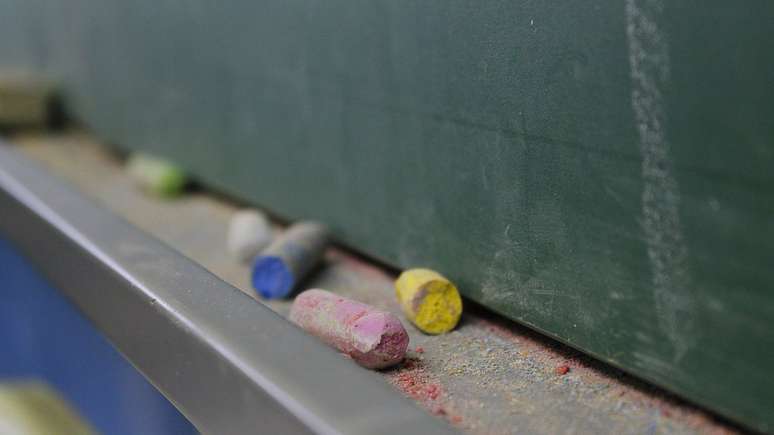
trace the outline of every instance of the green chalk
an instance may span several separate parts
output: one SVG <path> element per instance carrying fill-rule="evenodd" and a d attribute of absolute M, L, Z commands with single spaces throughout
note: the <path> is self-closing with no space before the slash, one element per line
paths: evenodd
<path fill-rule="evenodd" d="M 127 163 L 127 170 L 146 191 L 157 196 L 168 198 L 172 198 L 180 195 L 183 191 L 188 181 L 185 173 L 178 167 L 170 162 L 142 153 L 135 153 L 129 159 Z"/>

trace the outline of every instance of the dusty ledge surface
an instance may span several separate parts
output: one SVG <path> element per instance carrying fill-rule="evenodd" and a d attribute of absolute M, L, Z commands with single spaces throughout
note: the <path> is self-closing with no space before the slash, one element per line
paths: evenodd
<path fill-rule="evenodd" d="M 402 317 L 393 293 L 394 272 L 342 249 L 330 248 L 326 255 L 325 265 L 304 285 L 330 290 L 394 312 L 401 318 L 411 337 L 409 357 L 400 367 L 373 374 L 382 377 L 429 412 L 447 420 L 463 432 L 478 434 L 534 433 L 541 434 L 658 434 L 737 433 L 740 429 L 649 385 L 494 314 L 467 301 L 462 322 L 454 332 L 441 336 L 425 336 Z M 25 134 L 10 138 L 21 151 L 128 221 L 162 240 L 220 277 L 283 315 L 287 315 L 290 301 L 261 301 L 249 287 L 249 266 L 239 263 L 226 253 L 225 243 L 228 220 L 241 204 L 200 189 L 170 201 L 153 198 L 141 192 L 124 170 L 120 156 L 81 130 L 55 134 Z"/>

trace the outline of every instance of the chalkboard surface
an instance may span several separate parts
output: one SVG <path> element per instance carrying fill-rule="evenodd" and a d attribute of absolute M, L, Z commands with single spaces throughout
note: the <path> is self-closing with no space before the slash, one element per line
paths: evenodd
<path fill-rule="evenodd" d="M 0 65 L 37 68 L 61 80 L 74 113 L 106 138 L 126 148 L 147 150 L 172 158 L 209 185 L 271 209 L 288 218 L 318 218 L 331 225 L 339 240 L 398 266 L 429 266 L 452 278 L 469 298 L 760 430 L 774 430 L 774 164 L 774 1 L 660 0 L 549 1 L 367 0 L 158 1 L 74 0 L 63 2 L 12 0 L 0 3 Z"/>

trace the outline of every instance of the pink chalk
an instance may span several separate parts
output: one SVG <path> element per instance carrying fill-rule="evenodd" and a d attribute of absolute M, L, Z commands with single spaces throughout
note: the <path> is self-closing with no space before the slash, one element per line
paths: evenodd
<path fill-rule="evenodd" d="M 391 314 L 362 303 L 320 289 L 312 289 L 303 292 L 296 297 L 290 312 L 290 320 L 308 332 L 348 355 L 362 366 L 369 368 L 384 368 L 403 361 L 409 342 L 409 336 L 398 318 Z"/>

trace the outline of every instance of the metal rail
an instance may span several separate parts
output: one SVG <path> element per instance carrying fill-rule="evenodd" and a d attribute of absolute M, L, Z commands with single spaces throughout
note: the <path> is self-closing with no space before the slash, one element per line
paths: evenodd
<path fill-rule="evenodd" d="M 271 433 L 374 434 L 419 433 L 427 435 L 455 432 L 417 407 L 374 374 L 345 359 L 276 314 L 169 247 L 88 200 L 9 147 L 0 142 L 0 231 L 17 245 L 39 270 L 93 322 L 115 347 L 203 433 L 224 434 Z"/>

